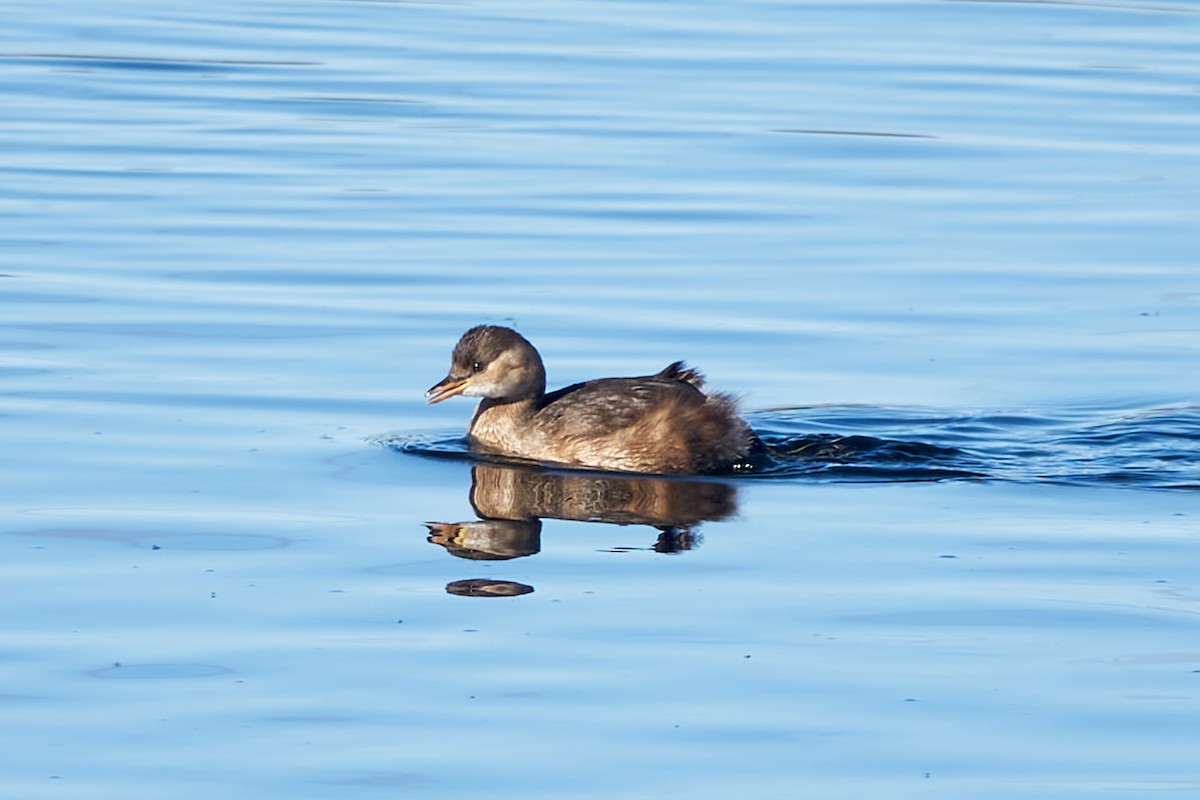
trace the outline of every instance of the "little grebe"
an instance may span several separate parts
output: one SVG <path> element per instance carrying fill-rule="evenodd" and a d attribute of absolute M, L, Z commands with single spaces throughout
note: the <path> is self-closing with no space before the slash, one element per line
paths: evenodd
<path fill-rule="evenodd" d="M 478 326 L 466 331 L 454 349 L 449 374 L 425 394 L 431 404 L 459 395 L 482 398 L 469 425 L 468 440 L 473 447 L 503 455 L 601 469 L 655 473 L 698 474 L 724 468 L 749 454 L 755 435 L 738 414 L 731 396 L 702 393 L 703 376 L 677 361 L 653 376 L 596 379 L 545 394 L 545 370 L 539 352 L 517 331 L 498 326 Z"/>

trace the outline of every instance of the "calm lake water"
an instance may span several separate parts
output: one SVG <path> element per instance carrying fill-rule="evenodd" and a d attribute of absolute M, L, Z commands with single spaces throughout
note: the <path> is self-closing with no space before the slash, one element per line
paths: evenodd
<path fill-rule="evenodd" d="M 1132 798 L 1200 795 L 1200 265 L 1200 5 L 1194 2 L 436 2 L 9 2 L 0 39 L 0 589 L 6 613 L 0 648 L 0 795 L 25 798 L 728 797 Z M 460 333 L 474 323 L 514 324 L 543 351 L 552 387 L 602 375 L 646 374 L 685 357 L 742 403 L 779 458 L 750 474 L 673 481 L 531 469 L 470 460 L 460 444 L 471 404 L 424 405 Z"/>

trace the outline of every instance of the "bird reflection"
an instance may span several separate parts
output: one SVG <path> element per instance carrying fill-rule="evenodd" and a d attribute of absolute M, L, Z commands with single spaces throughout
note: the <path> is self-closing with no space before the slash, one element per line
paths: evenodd
<path fill-rule="evenodd" d="M 427 541 L 445 547 L 449 553 L 460 558 L 476 560 L 504 560 L 536 554 L 540 549 L 541 520 L 516 520 L 482 519 L 481 520 L 455 523 L 426 522 L 430 535 Z"/>
<path fill-rule="evenodd" d="M 700 540 L 694 529 L 702 522 L 725 519 L 737 511 L 737 488 L 720 482 L 623 475 L 547 471 L 514 465 L 478 464 L 473 466 L 469 499 L 480 520 L 426 523 L 429 530 L 428 542 L 442 546 L 455 557 L 473 560 L 505 560 L 533 555 L 540 551 L 542 518 L 627 525 L 647 525 L 659 531 L 651 548 L 658 552 L 675 553 L 694 548 Z M 518 583 L 488 579 L 473 579 L 451 582 L 446 591 L 467 596 L 495 597 L 529 593 L 534 588 Z"/>

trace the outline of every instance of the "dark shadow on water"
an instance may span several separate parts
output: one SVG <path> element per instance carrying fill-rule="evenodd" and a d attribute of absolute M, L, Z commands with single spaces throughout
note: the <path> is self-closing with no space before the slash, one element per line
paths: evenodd
<path fill-rule="evenodd" d="M 757 477 L 802 478 L 867 482 L 905 482 L 987 478 L 969 452 L 957 448 L 858 434 L 845 435 L 833 434 L 774 435 L 762 433 L 760 437 L 763 447 L 744 465 L 738 465 L 738 472 Z"/>
<path fill-rule="evenodd" d="M 1200 482 L 1200 405 L 1139 409 L 1068 409 L 1049 414 L 1031 412 L 950 414 L 924 409 L 872 407 L 807 407 L 762 412 L 749 417 L 768 449 L 770 458 L 753 472 L 766 477 L 831 479 L 852 481 L 983 480 L 1023 483 L 1165 489 L 1195 489 Z"/>

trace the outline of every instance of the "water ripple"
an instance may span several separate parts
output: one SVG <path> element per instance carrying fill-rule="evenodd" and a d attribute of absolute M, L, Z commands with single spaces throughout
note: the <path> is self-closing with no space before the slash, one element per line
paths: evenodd
<path fill-rule="evenodd" d="M 1150 488 L 1200 489 L 1200 406 L 1185 406 L 1116 411 L 1068 410 L 1056 413 L 940 413 L 935 410 L 870 406 L 823 406 L 776 409 L 748 415 L 764 447 L 727 474 L 746 478 L 811 479 L 853 482 L 902 482 L 950 480 L 980 480 Z M 495 460 L 470 452 L 463 437 L 431 437 L 417 435 L 379 437 L 376 442 L 400 452 L 438 458 Z"/>

